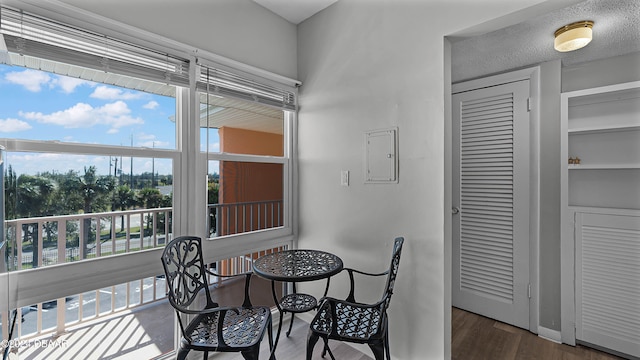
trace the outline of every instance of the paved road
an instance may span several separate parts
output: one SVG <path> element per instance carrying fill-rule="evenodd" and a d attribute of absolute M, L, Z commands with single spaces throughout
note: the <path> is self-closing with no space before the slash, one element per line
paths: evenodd
<path fill-rule="evenodd" d="M 43 261 L 44 265 L 57 263 L 58 251 L 54 246 L 50 248 L 45 248 L 42 252 L 44 256 Z M 130 236 L 129 248 L 134 251 L 140 249 L 140 244 L 139 233 L 135 233 Z M 112 253 L 112 240 L 107 240 L 101 242 L 101 254 Z M 116 252 L 125 252 L 127 239 L 119 239 L 115 241 L 115 246 Z M 79 248 L 66 248 L 66 258 L 73 257 L 79 260 Z M 32 264 L 32 251 L 22 252 L 22 264 Z M 149 236 L 143 238 L 142 244 L 145 248 L 153 245 L 153 237 Z M 163 245 L 165 240 L 165 235 L 157 234 L 157 245 Z M 95 244 L 90 244 L 89 249 L 90 253 L 95 254 Z"/>
<path fill-rule="evenodd" d="M 108 287 L 97 291 L 91 291 L 82 295 L 82 299 L 77 295 L 66 298 L 65 307 L 65 322 L 68 324 L 79 319 L 80 311 L 82 311 L 82 318 L 85 320 L 96 315 L 96 302 L 99 301 L 99 314 L 106 315 L 111 311 L 112 303 L 112 288 Z M 21 336 L 26 336 L 30 334 L 35 333 L 37 325 L 37 307 L 22 307 Z M 42 320 L 42 328 L 44 329 L 56 327 L 57 321 L 57 303 L 55 300 L 51 302 L 43 304 Z M 125 283 L 114 287 L 114 291 L 115 309 L 120 309 L 125 307 L 127 294 Z M 134 281 L 130 283 L 129 305 L 140 304 L 140 281 Z M 143 280 L 143 303 L 153 300 L 154 284 L 153 278 L 148 278 Z M 155 286 L 156 298 L 164 297 L 165 291 L 165 285 L 164 278 L 157 277 Z M 99 293 L 98 297 L 95 293 Z"/>

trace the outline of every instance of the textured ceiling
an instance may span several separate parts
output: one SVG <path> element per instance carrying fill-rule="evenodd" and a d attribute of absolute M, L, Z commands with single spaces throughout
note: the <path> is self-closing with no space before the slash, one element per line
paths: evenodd
<path fill-rule="evenodd" d="M 640 0 L 588 0 L 517 24 L 481 35 L 456 41 L 452 45 L 452 81 L 457 82 L 528 66 L 562 58 L 563 65 L 571 65 L 594 60 L 636 52 L 640 52 Z M 567 53 L 559 53 L 553 49 L 554 31 L 567 24 L 582 20 L 594 20 L 593 41 L 583 49 Z"/>

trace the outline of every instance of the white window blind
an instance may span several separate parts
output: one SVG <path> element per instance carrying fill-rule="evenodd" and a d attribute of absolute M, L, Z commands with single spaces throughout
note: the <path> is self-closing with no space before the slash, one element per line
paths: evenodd
<path fill-rule="evenodd" d="M 189 86 L 189 61 L 186 59 L 88 30 L 79 28 L 9 7 L 1 7 L 1 30 L 5 37 L 8 51 L 22 56 L 12 56 L 13 64 L 52 72 L 62 75 L 109 83 L 109 81 L 100 77 L 99 73 L 114 73 L 164 84 L 183 86 Z M 82 67 L 96 72 L 80 72 L 77 67 Z M 71 64 L 77 66 L 72 70 L 60 64 Z M 126 87 L 137 88 L 131 85 Z"/>
<path fill-rule="evenodd" d="M 11 54 L 11 62 L 15 65 L 42 70 L 58 74 L 160 94 L 173 96 L 174 90 L 161 85 L 189 86 L 189 65 L 188 55 L 179 56 L 96 32 L 56 21 L 39 15 L 29 13 L 19 9 L 3 6 L 1 10 L 1 31 L 5 38 L 8 50 Z M 296 88 L 233 68 L 203 59 L 197 59 L 201 69 L 197 80 L 197 90 L 224 97 L 231 97 L 286 110 L 296 110 Z M 117 77 L 109 77 L 108 74 L 117 74 L 137 79 L 152 81 L 156 85 Z"/>
<path fill-rule="evenodd" d="M 201 65 L 200 75 L 197 81 L 197 89 L 202 92 L 224 97 L 228 96 L 277 108 L 287 110 L 296 110 L 297 106 L 295 92 L 295 88 L 291 88 L 259 77 L 233 70 L 227 70 L 224 66 L 210 63 L 204 63 L 198 58 L 198 65 Z"/>

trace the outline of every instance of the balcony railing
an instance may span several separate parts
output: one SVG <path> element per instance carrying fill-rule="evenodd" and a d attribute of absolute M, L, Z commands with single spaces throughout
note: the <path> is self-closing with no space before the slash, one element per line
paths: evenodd
<path fill-rule="evenodd" d="M 7 262 L 10 270 L 20 270 L 117 254 L 163 246 L 171 234 L 172 208 L 167 208 L 148 209 L 58 216 L 18 219 L 6 221 L 8 246 L 7 251 Z"/>
<path fill-rule="evenodd" d="M 172 234 L 172 208 L 149 209 L 18 219 L 5 221 L 7 238 L 5 260 L 10 272 L 87 259 L 137 251 L 151 248 L 164 246 Z M 55 331 L 62 334 L 67 326 L 80 323 L 153 302 L 165 298 L 166 286 L 162 277 L 152 277 L 111 286 L 80 294 L 70 294 L 66 297 L 21 308 L 18 313 L 17 329 L 14 335 L 23 338 L 29 338 Z M 1 338 L 6 339 L 9 327 L 9 315 L 5 310 L 1 317 Z"/>
<path fill-rule="evenodd" d="M 239 203 L 214 204 L 208 205 L 209 213 L 208 222 L 209 236 L 213 237 L 247 232 L 261 230 L 283 226 L 283 200 L 269 200 L 267 201 L 241 202 Z"/>
<path fill-rule="evenodd" d="M 5 258 L 9 271 L 17 271 L 136 251 L 164 246 L 172 237 L 172 208 L 157 208 L 136 210 L 18 219 L 5 221 L 7 240 Z M 25 339 L 37 337 L 49 333 L 63 333 L 67 327 L 165 299 L 166 286 L 162 275 L 114 285 L 79 294 L 75 294 L 21 308 L 15 336 Z M 282 200 L 209 205 L 209 218 L 213 236 L 218 236 L 273 228 L 283 226 Z M 211 266 L 217 267 L 221 273 L 230 274 L 249 270 L 253 259 L 262 253 L 277 250 L 271 249 L 219 261 Z M 9 314 L 4 310 L 1 314 L 0 339 L 6 339 L 9 327 Z M 212 284 L 218 283 L 220 279 L 210 279 Z"/>

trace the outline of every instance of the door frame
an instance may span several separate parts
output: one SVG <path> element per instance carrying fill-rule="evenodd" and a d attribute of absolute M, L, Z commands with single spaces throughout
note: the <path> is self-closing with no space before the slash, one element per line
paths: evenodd
<path fill-rule="evenodd" d="M 529 229 L 529 282 L 531 286 L 529 306 L 529 331 L 539 334 L 539 258 L 540 196 L 539 192 L 540 186 L 539 155 L 540 145 L 540 66 L 508 72 L 453 84 L 447 98 L 451 99 L 452 94 L 516 81 L 529 80 L 530 88 L 530 110 L 529 114 L 530 128 L 530 164 L 529 175 L 530 187 L 529 200 L 530 204 Z M 446 159 L 448 171 L 446 181 L 450 184 L 448 198 L 452 199 L 453 160 L 449 155 Z M 445 137 L 445 148 L 449 150 L 450 155 L 453 150 L 453 134 Z M 449 227 L 453 225 L 451 204 L 449 200 L 449 208 L 445 209 Z M 451 115 L 448 122 L 452 121 Z M 453 229 L 448 229 L 450 234 Z M 448 107 L 451 108 L 451 100 Z M 453 266 L 453 260 L 449 264 Z"/>

